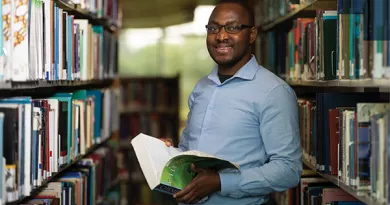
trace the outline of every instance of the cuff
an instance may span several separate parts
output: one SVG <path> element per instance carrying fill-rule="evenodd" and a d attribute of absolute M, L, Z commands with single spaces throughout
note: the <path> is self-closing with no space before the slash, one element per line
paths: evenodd
<path fill-rule="evenodd" d="M 237 172 L 219 172 L 221 186 L 221 190 L 220 192 L 222 195 L 229 196 L 233 195 L 233 193 L 238 191 L 239 173 Z"/>

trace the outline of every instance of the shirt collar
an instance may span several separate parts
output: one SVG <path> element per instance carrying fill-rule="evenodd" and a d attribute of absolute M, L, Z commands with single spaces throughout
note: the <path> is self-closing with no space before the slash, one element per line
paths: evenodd
<path fill-rule="evenodd" d="M 241 68 L 240 68 L 236 73 L 231 79 L 236 78 L 240 78 L 246 80 L 253 80 L 257 71 L 258 71 L 259 67 L 256 59 L 254 55 L 252 55 L 250 60 Z M 216 65 L 213 69 L 208 76 L 209 79 L 213 81 L 217 84 L 221 84 L 218 75 L 218 65 Z M 226 82 L 230 81 L 230 79 L 229 79 L 224 82 Z"/>

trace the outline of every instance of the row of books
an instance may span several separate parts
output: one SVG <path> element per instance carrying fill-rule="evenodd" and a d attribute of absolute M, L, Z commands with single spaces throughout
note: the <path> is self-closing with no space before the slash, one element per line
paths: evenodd
<path fill-rule="evenodd" d="M 289 189 L 282 195 L 281 195 L 279 200 L 284 202 L 280 204 L 289 205 L 321 205 L 325 204 L 330 205 L 364 205 L 364 203 L 355 198 L 351 195 L 345 191 L 323 178 L 316 176 L 309 176 L 307 177 L 302 177 L 300 182 L 297 187 Z"/>
<path fill-rule="evenodd" d="M 133 114 L 128 114 L 124 115 L 122 114 L 120 118 L 120 137 L 123 139 L 128 139 L 137 136 L 140 132 L 151 136 L 159 137 L 172 138 L 176 138 L 178 133 L 177 118 L 176 114 L 173 116 L 168 114 L 150 113 L 135 113 Z"/>
<path fill-rule="evenodd" d="M 118 0 L 63 0 L 63 2 L 69 3 L 72 5 L 74 5 L 92 16 L 96 17 L 98 19 L 104 19 L 109 20 L 114 24 L 120 27 L 121 23 L 119 17 L 118 5 Z"/>
<path fill-rule="evenodd" d="M 82 159 L 74 166 L 67 171 L 62 173 L 50 182 L 36 195 L 30 199 L 25 200 L 20 204 L 30 204 L 65 205 L 69 204 L 90 205 L 104 204 L 103 201 L 108 200 L 110 204 L 120 204 L 121 196 L 117 190 L 112 191 L 114 186 L 117 186 L 118 179 L 117 176 L 118 168 L 117 164 L 116 150 L 109 147 L 102 147 L 97 150 L 88 156 Z"/>
<path fill-rule="evenodd" d="M 0 173 L 6 173 L 5 183 L 0 185 L 0 190 L 7 190 L 6 195 L 0 195 L 0 201 L 12 202 L 29 195 L 33 189 L 40 186 L 65 166 L 76 160 L 79 156 L 84 155 L 89 148 L 109 138 L 114 132 L 119 130 L 119 115 L 117 109 L 118 97 L 115 89 L 103 89 L 101 90 L 79 90 L 72 93 L 58 93 L 47 98 L 37 99 L 29 97 L 17 97 L 0 100 L 0 146 L 0 153 L 3 157 L 4 162 L 0 167 Z"/>
<path fill-rule="evenodd" d="M 275 20 L 280 17 L 287 15 L 287 14 L 295 9 L 300 5 L 312 2 L 312 0 L 260 0 L 256 2 L 254 6 L 256 14 L 257 14 L 255 18 L 256 24 L 257 25 L 263 25 L 271 22 Z"/>
<path fill-rule="evenodd" d="M 379 0 L 365 1 L 337 0 L 337 10 L 316 10 L 316 18 L 298 18 L 294 20 L 291 30 L 270 32 L 264 34 L 261 41 L 261 47 L 270 52 L 262 52 L 262 59 L 265 66 L 271 69 L 280 76 L 289 80 L 306 80 L 365 79 L 370 78 L 377 79 L 390 78 L 390 56 L 389 45 L 390 34 L 388 31 L 390 27 L 388 19 L 390 1 Z"/>
<path fill-rule="evenodd" d="M 389 167 L 388 147 L 387 145 L 390 134 L 390 105 L 389 100 L 383 99 L 375 93 L 360 93 L 356 94 L 334 93 L 317 93 L 316 100 L 304 99 L 299 99 L 300 126 L 304 160 L 316 167 L 317 171 L 337 177 L 341 182 L 355 190 L 360 191 L 369 191 L 374 198 L 379 201 L 390 201 L 390 196 L 388 187 Z"/>
<path fill-rule="evenodd" d="M 115 76 L 117 72 L 117 55 L 118 41 L 116 35 L 104 29 L 104 25 L 92 25 L 88 19 L 78 19 L 68 11 L 59 7 L 54 0 L 30 0 L 28 1 L 3 1 L 2 8 L 2 19 L 0 23 L 2 26 L 3 34 L 0 39 L 0 74 L 0 81 L 5 81 L 56 80 L 85 80 L 111 78 Z"/>
<path fill-rule="evenodd" d="M 128 80 L 121 81 L 121 103 L 123 112 L 130 111 L 138 110 L 155 111 L 165 111 L 170 108 L 178 106 L 178 86 L 177 81 L 169 79 L 165 80 L 161 79 L 151 80 L 136 79 Z"/>

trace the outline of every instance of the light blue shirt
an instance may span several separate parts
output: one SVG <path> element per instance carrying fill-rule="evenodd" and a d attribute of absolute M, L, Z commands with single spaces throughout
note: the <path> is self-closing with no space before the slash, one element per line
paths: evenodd
<path fill-rule="evenodd" d="M 240 165 L 240 171 L 225 170 L 219 173 L 221 182 L 221 191 L 213 194 L 204 204 L 209 205 L 248 205 L 265 203 L 268 199 L 268 194 L 285 190 L 291 187 L 295 187 L 299 182 L 302 170 L 302 152 L 300 143 L 297 100 L 295 93 L 286 83 L 271 72 L 258 64 L 253 55 L 251 60 L 237 72 L 234 76 L 223 83 L 219 80 L 217 67 L 207 76 L 198 81 L 188 100 L 190 110 L 185 128 L 182 134 L 179 149 L 184 150 L 198 150 L 231 161 Z"/>

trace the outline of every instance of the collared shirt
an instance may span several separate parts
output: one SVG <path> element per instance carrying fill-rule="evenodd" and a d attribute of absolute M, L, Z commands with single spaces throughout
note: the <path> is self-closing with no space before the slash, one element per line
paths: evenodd
<path fill-rule="evenodd" d="M 185 128 L 182 134 L 179 149 L 184 151 L 191 150 L 198 150 L 232 162 L 240 165 L 240 170 L 227 170 L 219 172 L 221 183 L 221 191 L 213 194 L 204 204 L 209 205 L 248 205 L 265 203 L 268 199 L 268 193 L 285 190 L 291 187 L 295 187 L 299 182 L 302 170 L 302 152 L 300 144 L 297 99 L 295 93 L 284 81 L 257 63 L 254 56 L 233 76 L 221 84 L 216 66 L 210 74 L 199 81 L 190 95 L 188 102 L 190 110 Z"/>

